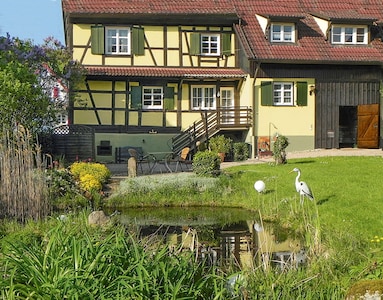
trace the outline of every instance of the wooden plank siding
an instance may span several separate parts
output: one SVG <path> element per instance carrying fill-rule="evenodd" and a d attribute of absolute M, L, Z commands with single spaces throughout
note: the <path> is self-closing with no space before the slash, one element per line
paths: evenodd
<path fill-rule="evenodd" d="M 263 64 L 257 74 L 258 78 L 315 78 L 315 129 L 315 148 L 339 148 L 339 106 L 356 106 L 364 104 L 379 104 L 381 99 L 380 92 L 380 85 L 381 71 L 378 66 L 352 66 L 330 65 L 287 65 Z"/>
<path fill-rule="evenodd" d="M 315 144 L 316 148 L 339 148 L 339 106 L 356 106 L 364 104 L 379 104 L 380 98 L 379 90 L 380 86 L 380 82 L 318 82 L 316 85 L 317 92 L 316 97 L 316 123 Z M 334 135 L 332 138 L 332 131 Z"/>

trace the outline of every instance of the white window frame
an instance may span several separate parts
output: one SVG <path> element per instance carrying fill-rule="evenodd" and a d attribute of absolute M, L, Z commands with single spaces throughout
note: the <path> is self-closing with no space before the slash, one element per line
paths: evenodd
<path fill-rule="evenodd" d="M 212 110 L 216 109 L 216 87 L 213 85 L 193 85 L 195 86 L 191 86 L 191 106 L 193 110 Z"/>
<path fill-rule="evenodd" d="M 270 32 L 271 38 L 271 42 L 295 43 L 295 31 L 296 31 L 294 23 L 272 23 L 271 26 Z M 279 34 L 279 38 L 275 37 L 278 32 Z M 280 28 L 280 31 L 276 31 L 277 28 Z M 291 28 L 291 31 L 290 31 L 286 29 Z"/>
<path fill-rule="evenodd" d="M 355 45 L 360 44 L 364 45 L 368 43 L 368 27 L 362 25 L 358 26 L 344 25 L 332 25 L 331 36 L 331 43 L 334 44 L 346 44 Z M 360 38 L 362 38 L 362 41 L 360 41 Z"/>
<path fill-rule="evenodd" d="M 143 109 L 162 109 L 163 107 L 163 102 L 164 94 L 163 87 L 159 86 L 143 86 L 142 91 L 142 105 Z"/>
<path fill-rule="evenodd" d="M 201 55 L 208 56 L 219 56 L 221 53 L 221 38 L 220 34 L 203 33 L 202 35 L 201 33 Z"/>
<path fill-rule="evenodd" d="M 273 105 L 278 106 L 292 106 L 294 103 L 294 82 L 274 82 L 273 85 Z"/>
<path fill-rule="evenodd" d="M 106 54 L 117 55 L 130 55 L 131 53 L 131 28 L 129 27 L 106 27 L 105 41 L 106 47 Z M 111 31 L 116 31 L 115 34 L 111 35 Z M 126 34 L 122 34 L 125 32 L 126 30 Z"/>

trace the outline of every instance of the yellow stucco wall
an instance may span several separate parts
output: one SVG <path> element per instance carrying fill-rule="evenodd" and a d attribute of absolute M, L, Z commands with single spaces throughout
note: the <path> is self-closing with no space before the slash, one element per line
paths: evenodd
<path fill-rule="evenodd" d="M 289 78 L 279 79 L 275 80 L 270 78 L 264 78 L 255 80 L 254 94 L 255 92 L 255 114 L 256 118 L 255 123 L 256 132 L 255 135 L 268 137 L 269 135 L 272 137 L 278 133 L 288 137 L 288 136 L 301 137 L 304 141 L 305 145 L 304 147 L 308 149 L 314 149 L 315 125 L 315 94 L 310 95 L 308 90 L 308 97 L 307 106 L 296 106 L 296 81 L 307 81 L 309 91 L 311 86 L 315 86 L 315 79 Z M 294 93 L 294 106 L 261 106 L 261 81 L 295 82 Z"/>
<path fill-rule="evenodd" d="M 181 65 L 184 67 L 194 67 L 198 66 L 198 57 L 189 55 L 188 50 L 190 46 L 190 37 L 193 27 L 189 26 L 183 26 L 180 30 L 189 30 L 190 32 L 180 34 L 178 26 L 171 26 L 167 27 L 165 32 L 163 26 L 144 26 L 145 38 L 147 42 L 145 45 L 145 54 L 141 56 L 117 55 L 92 55 L 90 47 L 87 49 L 91 34 L 91 24 L 73 24 L 73 55 L 74 59 L 81 60 L 84 65 L 102 65 L 102 60 L 104 56 L 106 65 L 117 66 L 163 66 L 176 67 Z M 228 57 L 227 61 L 221 57 L 206 57 L 205 61 L 201 60 L 201 67 L 235 67 L 235 36 L 233 32 L 231 41 L 232 43 L 231 47 L 233 55 Z M 220 32 L 221 28 L 217 27 L 204 27 L 202 26 L 195 29 L 200 31 L 209 30 L 209 32 L 215 31 Z M 222 29 L 227 32 L 231 32 L 231 27 Z M 181 49 L 178 45 L 182 45 Z"/>

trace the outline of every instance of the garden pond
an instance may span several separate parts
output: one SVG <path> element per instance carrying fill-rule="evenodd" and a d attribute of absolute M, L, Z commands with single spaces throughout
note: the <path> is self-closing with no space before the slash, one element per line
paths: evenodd
<path fill-rule="evenodd" d="M 120 223 L 139 232 L 140 238 L 146 238 L 169 245 L 174 252 L 191 251 L 196 252 L 196 257 L 200 259 L 206 258 L 210 264 L 218 265 L 227 264 L 234 264 L 241 267 L 253 267 L 258 264 L 267 264 L 281 269 L 295 267 L 305 263 L 306 256 L 304 251 L 297 240 L 292 239 L 288 232 L 277 224 L 261 222 L 257 212 L 235 208 L 201 207 L 187 207 L 175 208 L 171 207 L 163 208 L 131 208 L 120 212 L 116 217 Z"/>

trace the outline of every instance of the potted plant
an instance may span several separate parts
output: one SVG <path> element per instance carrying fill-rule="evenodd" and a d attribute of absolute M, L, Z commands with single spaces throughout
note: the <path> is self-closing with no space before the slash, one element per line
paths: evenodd
<path fill-rule="evenodd" d="M 211 138 L 210 137 L 209 143 L 209 147 L 211 151 L 214 151 L 218 153 L 221 158 L 222 163 L 223 162 L 226 154 L 227 154 L 231 151 L 232 147 L 232 139 L 223 135 L 218 135 Z"/>

